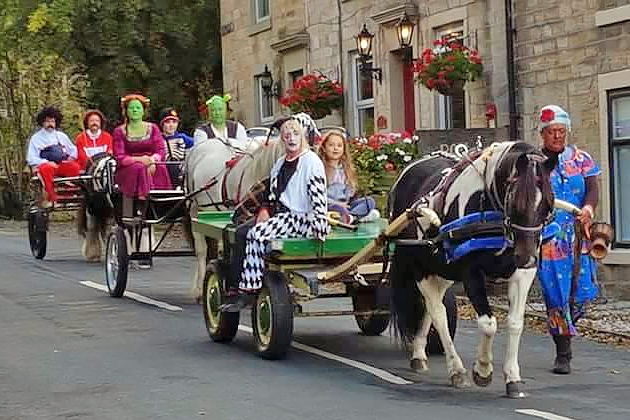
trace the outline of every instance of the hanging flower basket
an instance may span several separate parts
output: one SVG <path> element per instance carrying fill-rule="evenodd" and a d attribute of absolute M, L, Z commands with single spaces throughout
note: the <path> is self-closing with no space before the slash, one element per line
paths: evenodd
<path fill-rule="evenodd" d="M 474 81 L 481 77 L 483 70 L 482 60 L 477 50 L 466 47 L 458 40 L 438 39 L 433 42 L 434 48 L 428 48 L 423 51 L 421 58 L 414 61 L 413 68 L 415 76 L 415 80 L 431 90 L 436 90 L 444 95 L 451 96 L 463 87 L 466 81 Z"/>
<path fill-rule="evenodd" d="M 341 109 L 343 102 L 343 87 L 336 81 L 331 80 L 321 74 L 307 74 L 294 82 L 293 87 L 289 89 L 279 100 L 281 104 L 287 107 L 294 113 L 304 112 L 308 114 L 315 120 L 323 118 L 330 114 L 336 109 Z"/>

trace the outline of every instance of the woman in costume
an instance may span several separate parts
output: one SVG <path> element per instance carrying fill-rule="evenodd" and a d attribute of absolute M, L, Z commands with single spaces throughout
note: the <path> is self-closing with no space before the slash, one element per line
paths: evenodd
<path fill-rule="evenodd" d="M 570 117 L 566 111 L 556 105 L 548 105 L 541 109 L 539 117 L 539 129 L 543 144 L 542 151 L 555 164 L 551 176 L 551 185 L 556 198 L 567 201 L 582 209 L 581 215 L 577 217 L 566 211 L 557 209 L 553 220 L 560 225 L 560 230 L 547 242 L 542 247 L 542 256 L 538 274 L 547 308 L 548 326 L 556 346 L 556 356 L 553 372 L 557 374 L 569 374 L 572 355 L 571 338 L 577 334 L 575 323 L 579 320 L 584 313 L 587 304 L 595 299 L 599 293 L 596 281 L 597 269 L 596 263 L 590 255 L 588 241 L 584 238 L 581 249 L 577 250 L 578 236 L 582 230 L 587 236 L 598 200 L 598 176 L 601 172 L 593 158 L 589 154 L 573 145 L 567 144 L 567 136 L 571 129 Z"/>
<path fill-rule="evenodd" d="M 326 214 L 327 208 L 326 175 L 323 163 L 315 153 L 310 150 L 304 126 L 296 119 L 290 118 L 281 124 L 280 139 L 284 143 L 286 154 L 277 161 L 270 172 L 270 189 L 267 201 L 258 212 L 254 222 L 242 225 L 237 229 L 237 241 L 230 271 L 241 275 L 232 276 L 232 286 L 229 291 L 229 303 L 223 307 L 223 311 L 238 311 L 246 305 L 246 297 L 248 293 L 255 292 L 261 288 L 265 270 L 265 259 L 266 247 L 272 239 L 279 239 L 303 237 L 309 237 L 324 241 L 329 229 Z"/>
<path fill-rule="evenodd" d="M 137 94 L 131 94 L 121 98 L 121 108 L 125 123 L 115 129 L 113 135 L 114 154 L 118 162 L 116 181 L 123 196 L 146 200 L 151 189 L 171 189 L 170 177 L 166 167 L 160 164 L 165 159 L 165 141 L 158 126 L 152 123 L 142 121 L 149 106 L 149 100 L 144 96 Z"/>

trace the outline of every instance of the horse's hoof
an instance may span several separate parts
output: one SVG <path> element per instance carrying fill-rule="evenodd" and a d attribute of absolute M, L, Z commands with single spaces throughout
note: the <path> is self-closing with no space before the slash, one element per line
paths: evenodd
<path fill-rule="evenodd" d="M 470 381 L 468 379 L 465 371 L 463 372 L 458 372 L 453 374 L 450 379 L 451 379 L 451 383 L 453 387 L 460 389 L 466 389 L 471 387 Z"/>
<path fill-rule="evenodd" d="M 508 382 L 506 385 L 506 396 L 507 398 L 516 399 L 520 399 L 525 398 L 528 396 L 525 392 L 519 391 L 519 382 Z"/>
<path fill-rule="evenodd" d="M 494 373 L 490 372 L 489 376 L 485 377 L 482 376 L 477 372 L 473 369 L 472 375 L 474 383 L 478 386 L 482 387 L 486 387 L 490 384 L 491 384 L 493 378 L 493 374 Z"/>
<path fill-rule="evenodd" d="M 416 358 L 415 358 L 410 361 L 410 365 L 411 369 L 417 372 L 425 372 L 429 370 L 428 362 L 427 360 L 423 360 Z"/>

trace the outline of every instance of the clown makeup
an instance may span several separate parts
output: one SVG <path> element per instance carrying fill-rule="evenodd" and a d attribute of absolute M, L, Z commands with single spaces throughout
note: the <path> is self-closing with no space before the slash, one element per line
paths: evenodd
<path fill-rule="evenodd" d="M 345 143 L 344 139 L 340 136 L 336 134 L 331 134 L 327 136 L 327 137 L 323 145 L 324 155 L 327 163 L 333 165 L 337 165 L 343 157 L 345 150 Z"/>
<path fill-rule="evenodd" d="M 136 99 L 132 99 L 127 106 L 127 117 L 130 121 L 134 122 L 141 121 L 143 117 L 144 113 L 144 108 L 141 102 Z"/>
<path fill-rule="evenodd" d="M 541 136 L 543 140 L 543 144 L 544 148 L 550 151 L 555 153 L 559 153 L 563 151 L 566 145 L 567 137 L 567 127 L 563 124 L 552 124 L 542 129 Z"/>
<path fill-rule="evenodd" d="M 98 115 L 94 114 L 93 114 L 88 117 L 87 122 L 87 126 L 89 130 L 93 133 L 97 133 L 101 128 L 101 119 Z"/>
<path fill-rule="evenodd" d="M 173 118 L 170 118 L 163 122 L 162 128 L 165 134 L 167 135 L 171 135 L 175 134 L 176 130 L 177 130 L 179 122 L 178 120 Z"/>
<path fill-rule="evenodd" d="M 281 131 L 281 138 L 285 145 L 286 154 L 289 159 L 295 158 L 302 150 L 304 140 L 303 131 L 301 127 L 298 122 L 292 121 L 288 121 L 282 126 Z"/>
<path fill-rule="evenodd" d="M 56 127 L 56 121 L 54 117 L 46 117 L 43 124 L 43 128 L 48 131 L 53 131 Z"/>

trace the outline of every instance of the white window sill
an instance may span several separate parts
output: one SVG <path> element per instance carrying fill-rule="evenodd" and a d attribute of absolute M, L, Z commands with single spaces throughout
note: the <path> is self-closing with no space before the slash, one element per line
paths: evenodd
<path fill-rule="evenodd" d="M 598 11 L 595 16 L 596 25 L 599 27 L 613 24 L 622 22 L 630 19 L 630 5 L 626 5 L 604 10 Z"/>
<path fill-rule="evenodd" d="M 610 250 L 608 255 L 603 261 L 604 264 L 609 265 L 630 265 L 630 249 L 620 249 L 616 249 Z"/>
<path fill-rule="evenodd" d="M 249 36 L 253 36 L 259 33 L 270 30 L 271 28 L 271 20 L 270 18 L 257 23 L 254 23 L 247 28 L 247 35 Z"/>

